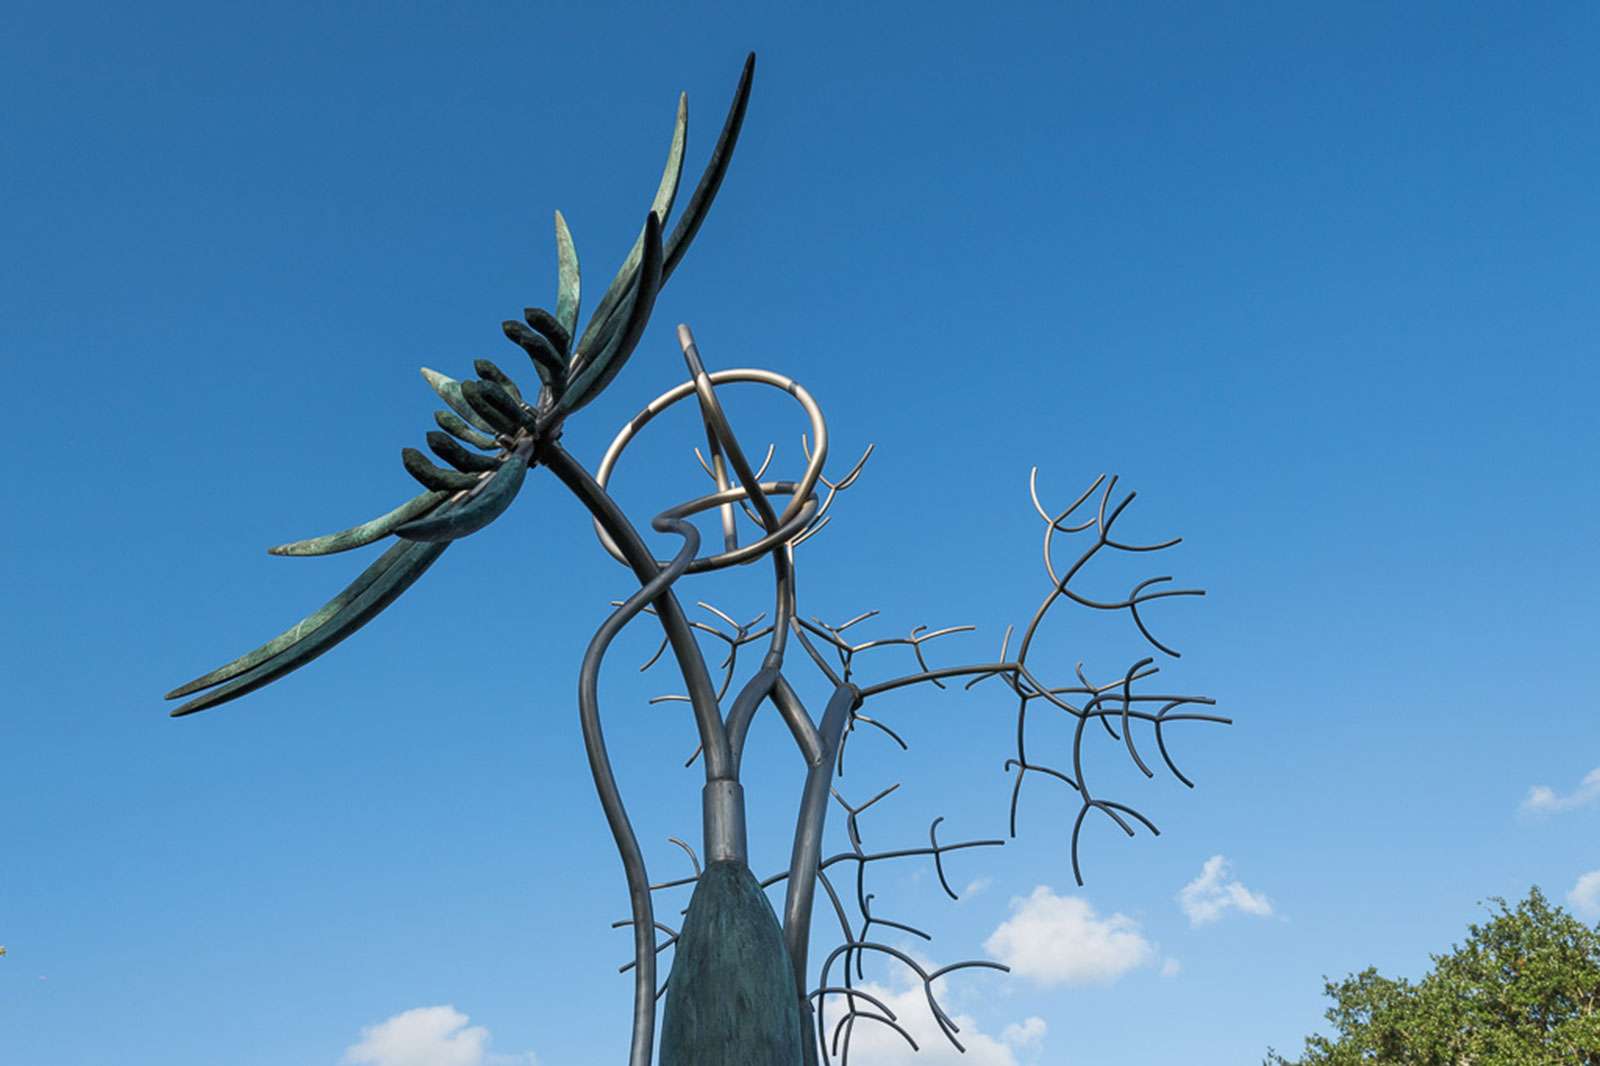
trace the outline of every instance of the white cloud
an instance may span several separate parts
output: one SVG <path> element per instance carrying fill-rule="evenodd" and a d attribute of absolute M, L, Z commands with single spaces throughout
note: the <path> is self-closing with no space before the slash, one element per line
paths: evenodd
<path fill-rule="evenodd" d="M 1563 797 L 1547 786 L 1541 785 L 1532 786 L 1521 804 L 1521 811 L 1525 814 L 1552 814 L 1578 809 L 1600 800 L 1600 766 L 1586 774 L 1576 789 Z"/>
<path fill-rule="evenodd" d="M 1169 957 L 1164 960 L 1160 969 L 1160 975 L 1164 978 L 1171 978 L 1177 976 L 1181 969 L 1181 964 L 1179 960 L 1173 957 Z"/>
<path fill-rule="evenodd" d="M 1263 894 L 1252 892 L 1239 881 L 1230 879 L 1231 870 L 1224 856 L 1216 855 L 1206 860 L 1200 875 L 1181 889 L 1176 898 L 1191 925 L 1196 927 L 1216 921 L 1230 908 L 1249 914 L 1264 917 L 1274 914 L 1270 900 Z"/>
<path fill-rule="evenodd" d="M 993 885 L 993 877 L 984 876 L 976 879 L 967 885 L 962 894 L 962 900 L 974 897 L 984 892 Z"/>
<path fill-rule="evenodd" d="M 1001 1039 L 1005 1044 L 1018 1048 L 1032 1048 L 1040 1045 L 1048 1029 L 1044 1020 L 1037 1016 L 1031 1016 L 1022 1022 L 1009 1024 L 1002 1032 Z"/>
<path fill-rule="evenodd" d="M 985 951 L 1012 968 L 1013 973 L 1045 985 L 1069 983 L 1111 983 L 1128 971 L 1153 961 L 1156 948 L 1142 936 L 1137 922 L 1117 912 L 1102 919 L 1085 899 L 1055 895 L 1047 886 L 1038 886 L 1028 898 L 1011 900 L 1012 915 L 984 942 Z"/>
<path fill-rule="evenodd" d="M 1569 903 L 1577 914 L 1590 921 L 1600 920 L 1600 868 L 1581 875 L 1567 897 Z"/>
<path fill-rule="evenodd" d="M 850 1041 L 851 1062 L 867 1062 L 877 1066 L 1019 1066 L 1018 1051 L 1033 1051 L 1041 1045 L 1048 1027 L 1043 1019 L 1036 1016 L 1006 1026 L 998 1038 L 982 1031 L 974 1017 L 953 1009 L 941 998 L 941 1004 L 959 1030 L 955 1036 L 967 1050 L 962 1054 L 951 1044 L 929 1010 L 921 982 L 908 980 L 901 989 L 892 989 L 874 982 L 859 983 L 854 987 L 879 999 L 894 1012 L 896 1023 L 909 1033 L 921 1050 L 915 1052 L 903 1037 L 882 1022 L 863 1019 L 856 1020 Z M 824 1017 L 830 1041 L 844 1010 L 843 997 L 829 996 Z M 864 1000 L 858 1003 L 859 1010 L 877 1013 L 878 1009 Z"/>
<path fill-rule="evenodd" d="M 536 1066 L 537 1060 L 531 1053 L 520 1055 L 500 1055 L 489 1052 L 490 1033 L 484 1026 L 468 1026 L 469 1017 L 449 1005 L 410 1009 L 373 1026 L 363 1028 L 360 1042 L 346 1049 L 342 1061 L 347 1066 Z"/>

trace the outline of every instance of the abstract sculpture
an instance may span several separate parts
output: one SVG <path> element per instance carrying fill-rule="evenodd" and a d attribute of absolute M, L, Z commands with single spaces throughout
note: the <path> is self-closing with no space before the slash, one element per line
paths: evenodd
<path fill-rule="evenodd" d="M 1011 760 L 1010 831 L 1015 836 L 1020 789 L 1030 775 L 1057 780 L 1076 792 L 1081 803 L 1068 839 L 1073 869 L 1080 885 L 1079 838 L 1086 817 L 1098 811 L 1131 836 L 1134 822 L 1158 832 L 1143 814 L 1093 791 L 1084 766 L 1085 739 L 1102 729 L 1150 777 L 1133 730 L 1146 723 L 1167 768 L 1192 787 L 1170 757 L 1163 728 L 1176 721 L 1228 721 L 1192 708 L 1211 699 L 1146 691 L 1154 659 L 1143 657 L 1111 680 L 1091 681 L 1079 665 L 1073 685 L 1051 685 L 1037 676 L 1029 658 L 1041 621 L 1064 599 L 1101 611 L 1126 611 L 1142 636 L 1164 656 L 1179 654 L 1152 636 L 1140 608 L 1159 599 L 1203 594 L 1150 577 L 1117 601 L 1090 599 L 1072 584 L 1098 552 L 1156 552 L 1179 542 L 1139 545 L 1118 541 L 1113 529 L 1134 495 L 1114 499 L 1117 478 L 1098 478 L 1066 508 L 1051 512 L 1029 488 L 1044 525 L 1044 557 L 1050 590 L 1019 635 L 1008 628 L 994 661 L 933 669 L 923 653 L 930 641 L 973 628 L 914 629 L 905 637 L 856 641 L 848 633 L 876 611 L 833 626 L 799 615 L 795 550 L 828 523 L 830 507 L 856 480 L 873 449 L 836 481 L 824 476 L 830 441 L 822 410 L 792 378 L 764 369 L 705 370 L 688 327 L 677 330 L 689 379 L 652 401 L 621 429 L 592 475 L 560 445 L 564 424 L 615 379 L 639 340 L 661 288 L 682 260 L 727 171 L 748 102 L 754 61 L 750 56 L 707 167 L 670 235 L 663 236 L 685 158 L 686 101 L 680 101 L 665 172 L 638 239 L 580 335 L 578 259 L 564 220 L 556 213 L 559 285 L 554 312 L 533 307 L 503 330 L 531 359 L 541 387 L 531 401 L 501 368 L 480 359 L 475 380 L 457 381 L 425 368 L 423 374 L 445 404 L 426 443 L 448 469 L 407 447 L 402 462 L 426 491 L 377 519 L 340 532 L 270 549 L 278 555 L 329 555 L 394 537 L 394 544 L 333 600 L 272 641 L 172 691 L 167 698 L 193 697 L 171 713 L 183 716 L 238 698 L 309 662 L 353 633 L 414 583 L 454 541 L 484 527 L 508 510 L 531 468 L 545 466 L 587 507 L 603 548 L 632 570 L 640 586 L 600 625 L 580 666 L 578 702 L 584 741 L 597 791 L 625 869 L 635 951 L 631 1066 L 649 1066 L 655 1041 L 657 999 L 666 992 L 659 1054 L 663 1066 L 726 1064 L 788 1066 L 846 1059 L 858 1023 L 887 1025 L 916 1045 L 888 1007 L 858 986 L 868 953 L 898 960 L 921 980 L 933 1018 L 958 1049 L 957 1028 L 934 994 L 936 981 L 955 970 L 1002 965 L 971 960 L 933 970 L 873 936 L 874 926 L 928 935 L 874 911 L 866 883 L 869 867 L 894 858 L 929 857 L 946 893 L 945 854 L 1002 840 L 940 841 L 935 817 L 926 846 L 871 852 L 863 845 L 860 817 L 897 785 L 853 806 L 833 788 L 855 727 L 872 726 L 905 747 L 896 731 L 862 711 L 872 697 L 913 684 L 996 680 L 1014 693 L 1016 750 Z M 704 860 L 684 841 L 695 875 L 651 884 L 607 756 L 597 693 L 602 660 L 616 635 L 642 612 L 654 616 L 664 634 L 651 666 L 670 648 L 686 689 L 679 699 L 692 710 L 706 779 L 702 794 Z M 708 450 L 699 458 L 715 490 L 655 515 L 651 528 L 682 539 L 671 559 L 659 560 L 605 490 L 625 450 L 660 412 L 693 398 L 705 427 Z M 789 867 L 760 881 L 748 866 L 741 756 L 753 717 L 769 702 L 791 733 L 805 764 Z M 739 382 L 787 392 L 805 417 L 804 466 L 794 480 L 763 480 L 774 451 L 754 467 L 724 413 L 717 389 Z M 707 607 L 726 628 L 688 619 L 677 595 L 681 578 L 760 560 L 773 568 L 772 620 L 743 623 Z M 1028 751 L 1028 713 L 1050 708 L 1075 720 L 1069 769 L 1058 769 Z M 821 887 L 843 939 L 812 973 L 807 958 L 815 896 Z M 909 647 L 918 671 L 867 682 L 857 674 L 870 651 Z M 813 716 L 792 684 L 794 662 L 819 673 L 832 692 L 819 719 Z M 653 893 L 693 885 L 681 932 L 656 920 Z M 849 850 L 825 856 L 821 844 L 830 796 L 843 808 Z M 721 520 L 722 550 L 703 554 L 694 516 L 715 511 Z M 759 667 L 735 689 L 739 651 L 752 643 L 765 647 Z M 1063 570 L 1054 562 L 1057 537 L 1086 533 L 1085 545 Z M 724 643 L 726 654 L 715 679 L 696 634 Z M 671 945 L 675 951 L 669 979 L 658 988 L 657 954 Z M 854 871 L 854 890 L 842 895 L 830 871 Z M 763 890 L 784 885 L 781 923 Z M 755 540 L 740 545 L 741 522 L 755 526 Z"/>

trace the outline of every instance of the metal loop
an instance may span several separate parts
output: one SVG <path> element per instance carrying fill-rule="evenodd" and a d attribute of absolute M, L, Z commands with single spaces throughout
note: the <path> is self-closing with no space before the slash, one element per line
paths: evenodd
<path fill-rule="evenodd" d="M 752 368 L 736 368 L 712 372 L 706 375 L 712 385 L 735 383 L 753 383 L 778 389 L 792 395 L 808 416 L 816 443 L 800 481 L 794 486 L 791 500 L 779 517 L 779 529 L 747 546 L 694 560 L 687 572 L 706 572 L 749 562 L 788 540 L 799 531 L 791 528 L 791 521 L 804 506 L 820 480 L 827 453 L 827 429 L 821 410 L 808 392 L 794 380 L 772 371 Z M 624 450 L 637 434 L 659 414 L 680 401 L 697 395 L 696 382 L 692 380 L 681 384 L 655 398 L 622 427 L 608 448 L 595 474 L 595 480 L 604 489 Z M 599 523 L 594 522 L 596 535 L 605 550 L 620 561 L 625 561 L 621 551 Z M 738 489 L 733 499 L 743 498 L 744 493 Z"/>

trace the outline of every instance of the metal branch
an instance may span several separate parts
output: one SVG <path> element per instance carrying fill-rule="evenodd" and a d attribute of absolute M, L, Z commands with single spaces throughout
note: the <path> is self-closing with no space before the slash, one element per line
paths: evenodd
<path fill-rule="evenodd" d="M 654 950 L 656 955 L 676 943 L 680 936 L 678 931 L 660 922 L 654 922 L 654 928 L 667 934 L 667 939 L 656 944 Z M 635 923 L 630 919 L 625 919 L 612 922 L 612 928 L 632 927 Z M 618 966 L 618 973 L 625 973 L 637 965 L 637 959 L 625 963 Z"/>
<path fill-rule="evenodd" d="M 797 547 L 822 529 L 831 519 L 829 512 L 834 499 L 838 494 L 850 488 L 859 476 L 873 453 L 875 445 L 869 444 L 861 457 L 845 476 L 836 482 L 830 480 L 824 475 L 820 479 L 828 490 L 811 525 L 794 540 L 793 546 Z M 802 433 L 801 442 L 803 453 L 809 462 L 812 456 L 807 436 Z"/>
<path fill-rule="evenodd" d="M 939 1003 L 933 989 L 934 982 L 944 976 L 963 969 L 982 968 L 1008 972 L 1010 968 L 1001 963 L 984 960 L 969 960 L 948 965 L 931 972 L 922 967 L 917 961 L 906 953 L 882 943 L 854 939 L 834 949 L 822 965 L 818 990 L 813 993 L 818 1003 L 817 1010 L 819 1027 L 824 1025 L 824 1011 L 828 993 L 822 990 L 834 988 L 828 982 L 828 974 L 834 961 L 843 953 L 852 953 L 858 956 L 867 951 L 877 952 L 898 960 L 921 980 L 926 1001 L 933 1016 L 948 1041 L 961 1053 L 966 1049 L 954 1035 L 960 1030 Z M 846 995 L 847 1011 L 855 1013 L 854 998 Z M 831 1063 L 828 1045 L 824 1043 L 825 1061 Z"/>
<path fill-rule="evenodd" d="M 737 667 L 738 650 L 744 646 L 770 635 L 774 627 L 770 626 L 758 630 L 754 628 L 767 616 L 764 611 L 750 621 L 742 624 L 736 622 L 727 614 L 709 603 L 698 601 L 696 605 L 728 623 L 735 630 L 730 634 L 704 622 L 694 621 L 689 623 L 690 629 L 713 636 L 725 644 L 728 652 L 717 666 L 723 673 L 715 694 L 719 702 L 725 697 Z M 691 702 L 688 696 L 678 693 L 668 693 L 651 697 L 649 701 L 652 705 L 670 702 Z M 641 672 L 647 670 L 659 660 L 666 647 L 666 638 L 647 661 L 639 668 Z M 617 606 L 620 601 L 612 601 L 612 606 Z M 654 613 L 648 607 L 645 613 Z M 689 764 L 693 762 L 692 755 Z"/>
<path fill-rule="evenodd" d="M 702 867 L 693 847 L 685 841 L 677 837 L 668 837 L 669 842 L 677 846 L 685 852 L 694 868 L 696 879 L 702 874 Z"/>

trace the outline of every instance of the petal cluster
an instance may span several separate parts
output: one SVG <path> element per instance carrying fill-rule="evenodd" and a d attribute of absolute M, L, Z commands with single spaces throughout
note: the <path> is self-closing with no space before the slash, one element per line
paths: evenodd
<path fill-rule="evenodd" d="M 476 378 L 459 381 L 425 367 L 421 373 L 448 409 L 433 414 L 438 430 L 426 433 L 427 446 L 442 467 L 417 448 L 402 449 L 402 465 L 425 491 L 382 515 L 344 530 L 270 548 L 272 554 L 290 556 L 324 555 L 361 547 L 393 535 L 399 539 L 338 595 L 271 641 L 167 693 L 167 699 L 193 697 L 170 713 L 179 717 L 243 696 L 317 658 L 376 616 L 421 576 L 454 540 L 480 530 L 504 513 L 518 494 L 543 442 L 556 439 L 566 418 L 596 397 L 619 373 L 639 341 L 660 290 L 699 229 L 727 170 L 749 100 L 755 56 L 748 57 L 735 97 L 707 167 L 669 236 L 663 231 L 677 193 L 687 139 L 687 100 L 680 96 L 667 163 L 641 232 L 581 334 L 577 330 L 582 293 L 577 251 L 564 217 L 555 213 L 558 285 L 555 311 L 527 308 L 522 319 L 503 322 L 503 333 L 530 358 L 541 388 L 530 402 L 512 377 L 487 359 L 475 362 Z"/>

